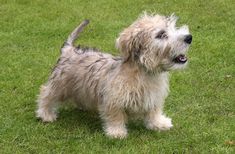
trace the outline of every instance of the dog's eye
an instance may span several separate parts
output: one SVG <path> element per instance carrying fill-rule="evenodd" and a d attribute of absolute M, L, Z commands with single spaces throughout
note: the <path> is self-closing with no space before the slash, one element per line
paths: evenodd
<path fill-rule="evenodd" d="M 158 32 L 157 36 L 154 38 L 160 39 L 167 38 L 168 37 L 166 33 L 166 31 L 162 30 L 159 32 Z"/>

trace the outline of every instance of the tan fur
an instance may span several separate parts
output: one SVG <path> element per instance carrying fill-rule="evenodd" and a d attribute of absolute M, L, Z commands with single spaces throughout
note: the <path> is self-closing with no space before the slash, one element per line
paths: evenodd
<path fill-rule="evenodd" d="M 61 50 L 61 55 L 47 83 L 42 86 L 38 101 L 37 117 L 40 117 L 43 121 L 50 122 L 57 119 L 56 109 L 60 103 L 64 102 L 69 99 L 71 99 L 84 109 L 98 111 L 100 116 L 104 122 L 104 129 L 107 135 L 111 137 L 120 138 L 126 137 L 127 131 L 125 124 L 128 118 L 136 114 L 144 118 L 146 127 L 153 130 L 169 130 L 172 126 L 171 119 L 164 116 L 162 111 L 165 98 L 167 97 L 169 89 L 168 76 L 168 71 L 174 69 L 183 68 L 186 64 L 177 64 L 171 59 L 180 54 L 185 54 L 189 45 L 184 42 L 184 37 L 189 34 L 187 26 L 179 29 L 175 29 L 176 16 L 167 17 L 158 15 L 149 15 L 145 14 L 122 32 L 117 40 L 116 46 L 121 52 L 121 57 L 114 57 L 109 54 L 102 53 L 94 49 L 90 49 L 76 48 L 72 46 L 73 42 L 78 34 L 75 30 L 69 38 Z M 155 39 L 161 29 L 163 29 L 167 32 L 168 38 L 164 40 Z M 81 31 L 83 27 L 76 28 Z M 85 26 L 87 22 L 80 25 Z"/>

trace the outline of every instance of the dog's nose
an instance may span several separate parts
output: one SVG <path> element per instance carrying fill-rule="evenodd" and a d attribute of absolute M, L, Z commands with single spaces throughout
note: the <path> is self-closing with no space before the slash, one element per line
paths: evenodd
<path fill-rule="evenodd" d="M 192 35 L 188 34 L 190 35 L 186 35 L 184 41 L 185 42 L 189 44 L 191 44 L 192 40 Z"/>

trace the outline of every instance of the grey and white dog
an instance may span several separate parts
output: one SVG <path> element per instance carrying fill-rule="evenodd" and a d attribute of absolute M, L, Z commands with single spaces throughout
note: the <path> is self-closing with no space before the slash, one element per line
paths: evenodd
<path fill-rule="evenodd" d="M 131 25 L 125 29 L 120 34 L 116 41 L 116 45 L 121 53 L 121 57 L 115 57 L 109 54 L 103 53 L 91 48 L 86 48 L 74 47 L 73 43 L 83 29 L 89 22 L 85 20 L 71 33 L 61 49 L 61 55 L 47 83 L 42 86 L 40 94 L 37 101 L 38 105 L 37 116 L 45 122 L 51 122 L 56 120 L 57 116 L 56 110 L 60 104 L 69 99 L 74 101 L 80 107 L 84 109 L 98 111 L 99 115 L 103 121 L 104 130 L 107 136 L 118 138 L 123 138 L 127 136 L 127 130 L 125 125 L 129 117 L 137 116 L 142 117 L 147 128 L 153 130 L 168 130 L 173 126 L 170 119 L 163 114 L 163 109 L 164 101 L 168 94 L 169 89 L 168 76 L 168 71 L 183 68 L 187 65 L 187 59 L 186 54 L 192 41 L 192 35 L 190 34 L 187 26 L 183 26 L 179 28 L 176 27 L 177 18 L 173 15 L 169 17 L 158 15 L 150 15 L 145 13 L 141 16 Z"/>

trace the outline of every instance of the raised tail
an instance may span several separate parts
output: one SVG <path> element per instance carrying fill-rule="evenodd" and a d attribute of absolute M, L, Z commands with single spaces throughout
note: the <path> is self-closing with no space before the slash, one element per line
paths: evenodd
<path fill-rule="evenodd" d="M 84 20 L 80 25 L 73 30 L 73 32 L 72 32 L 64 43 L 65 44 L 61 47 L 64 48 L 66 46 L 73 46 L 74 41 L 79 37 L 79 35 L 83 30 L 85 26 L 89 24 L 89 20 Z"/>

